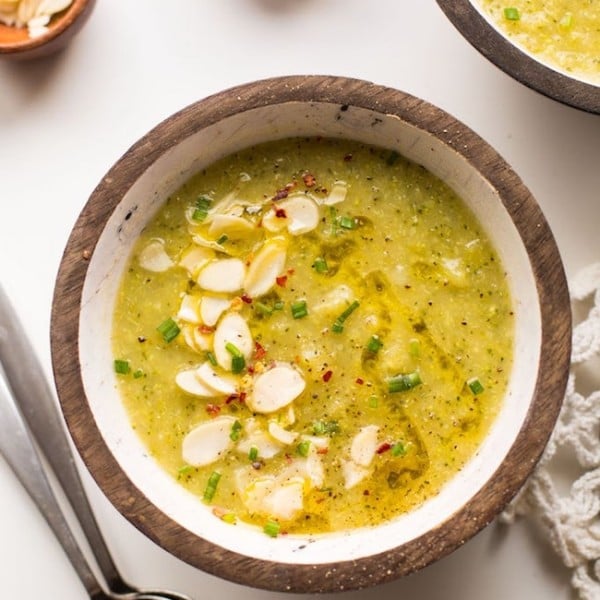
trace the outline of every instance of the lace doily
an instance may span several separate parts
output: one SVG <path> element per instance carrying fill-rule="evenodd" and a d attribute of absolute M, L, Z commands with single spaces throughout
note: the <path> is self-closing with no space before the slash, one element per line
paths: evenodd
<path fill-rule="evenodd" d="M 582 600 L 600 600 L 600 368 L 594 362 L 600 359 L 600 262 L 586 268 L 576 275 L 569 287 L 575 309 L 593 297 L 593 303 L 586 317 L 574 327 L 571 369 L 563 405 L 557 424 L 542 458 L 535 471 L 517 497 L 502 515 L 503 521 L 511 523 L 519 514 L 531 517 L 543 532 L 566 566 L 572 570 L 571 584 Z M 580 471 L 566 483 L 558 465 L 573 456 Z M 595 389 L 586 396 L 581 388 L 591 386 Z"/>

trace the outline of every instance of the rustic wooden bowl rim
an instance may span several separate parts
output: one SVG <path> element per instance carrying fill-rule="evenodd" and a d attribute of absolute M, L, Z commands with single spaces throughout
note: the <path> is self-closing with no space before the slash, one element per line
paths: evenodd
<path fill-rule="evenodd" d="M 191 105 L 159 124 L 125 153 L 100 182 L 82 211 L 69 238 L 58 273 L 52 308 L 51 331 L 52 361 L 60 403 L 74 442 L 93 477 L 116 508 L 133 524 L 163 548 L 192 565 L 226 579 L 264 589 L 301 592 L 320 592 L 362 588 L 388 581 L 421 568 L 453 551 L 489 523 L 518 491 L 542 453 L 560 409 L 569 368 L 571 329 L 569 296 L 560 256 L 551 232 L 538 205 L 516 174 L 490 146 L 464 125 L 437 107 L 403 92 L 354 79 L 324 76 L 287 76 L 256 82 L 232 88 Z M 405 544 L 385 552 L 358 560 L 325 564 L 283 564 L 243 556 L 217 546 L 194 535 L 156 508 L 132 483 L 113 457 L 96 425 L 84 391 L 79 358 L 79 318 L 83 289 L 90 257 L 106 222 L 131 185 L 168 149 L 202 129 L 232 115 L 259 107 L 291 102 L 322 103 L 360 107 L 380 113 L 391 114 L 437 137 L 465 157 L 496 188 L 528 251 L 540 301 L 542 324 L 542 347 L 535 397 L 520 431 L 507 456 L 495 474 L 473 498 L 442 525 Z"/>
<path fill-rule="evenodd" d="M 591 113 L 600 114 L 600 87 L 566 75 L 538 61 L 514 44 L 483 17 L 470 0 L 437 0 L 438 5 L 457 29 L 469 43 L 485 57 L 511 77 L 535 91 L 569 106 Z"/>

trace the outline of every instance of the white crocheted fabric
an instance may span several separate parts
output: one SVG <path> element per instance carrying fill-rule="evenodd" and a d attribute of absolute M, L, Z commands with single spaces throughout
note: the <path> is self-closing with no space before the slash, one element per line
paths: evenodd
<path fill-rule="evenodd" d="M 542 528 L 547 538 L 566 566 L 572 570 L 571 584 L 582 600 L 600 600 L 600 370 L 598 361 L 600 357 L 600 263 L 589 266 L 578 273 L 571 283 L 570 290 L 575 309 L 593 298 L 593 303 L 586 317 L 574 327 L 571 369 L 562 410 L 549 443 L 537 468 L 517 497 L 501 517 L 505 522 L 512 522 L 518 514 L 528 516 Z M 557 466 L 563 458 L 574 456 L 580 468 L 565 486 L 564 475 Z M 585 397 L 580 389 L 585 380 L 585 386 L 595 389 Z"/>

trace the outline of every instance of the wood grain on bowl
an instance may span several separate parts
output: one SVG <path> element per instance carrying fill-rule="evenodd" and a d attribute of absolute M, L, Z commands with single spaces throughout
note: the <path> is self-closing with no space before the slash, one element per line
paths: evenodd
<path fill-rule="evenodd" d="M 58 275 L 53 303 L 51 333 L 53 369 L 62 409 L 76 445 L 94 478 L 116 508 L 148 537 L 179 558 L 203 570 L 235 582 L 271 590 L 303 592 L 324 592 L 364 588 L 408 574 L 450 553 L 489 523 L 518 491 L 540 457 L 558 415 L 568 375 L 571 325 L 569 297 L 560 256 L 547 222 L 531 194 L 504 160 L 470 129 L 445 112 L 409 94 L 354 79 L 322 76 L 298 76 L 277 78 L 244 85 L 210 97 L 188 107 L 164 121 L 132 147 L 101 181 L 80 215 L 67 244 Z M 522 423 L 498 468 L 469 500 L 433 528 L 402 543 L 352 559 L 305 561 L 302 547 L 297 550 L 298 560 L 268 560 L 228 549 L 189 530 L 156 506 L 135 484 L 116 459 L 96 421 L 86 394 L 81 361 L 80 315 L 83 309 L 84 286 L 103 231 L 115 211 L 120 211 L 117 230 L 130 219 L 135 207 L 119 206 L 138 179 L 173 148 L 199 132 L 235 116 L 275 105 L 326 105 L 344 108 L 337 114 L 342 120 L 355 109 L 372 115 L 371 128 L 389 116 L 424 134 L 427 139 L 437 140 L 477 171 L 492 186 L 510 217 L 528 257 L 539 302 L 541 321 L 541 343 L 539 365 L 526 365 L 537 373 L 534 394 Z M 257 544 L 268 545 L 273 541 L 258 534 Z"/>
<path fill-rule="evenodd" d="M 20 28 L 0 24 L 0 58 L 23 60 L 33 59 L 48 56 L 64 48 L 80 30 L 92 13 L 96 0 L 74 0 L 68 8 L 52 17 L 48 26 L 47 32 L 37 37 L 31 38 L 26 27 Z"/>
<path fill-rule="evenodd" d="M 451 22 L 469 43 L 485 57 L 511 77 L 530 88 L 546 96 L 562 103 L 591 113 L 600 114 L 600 87 L 560 72 L 543 63 L 521 49 L 487 21 L 475 7 L 471 0 L 437 0 L 439 6 Z"/>

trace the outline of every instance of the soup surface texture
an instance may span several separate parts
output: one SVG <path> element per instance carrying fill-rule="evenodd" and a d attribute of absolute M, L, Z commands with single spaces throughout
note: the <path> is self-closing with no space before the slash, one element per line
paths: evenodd
<path fill-rule="evenodd" d="M 475 0 L 510 39 L 548 65 L 587 82 L 600 85 L 600 4 L 598 0 L 512 0 L 501 2 L 497 0 Z"/>
<path fill-rule="evenodd" d="M 511 300 L 503 267 L 475 218 L 453 191 L 426 170 L 392 152 L 347 141 L 324 139 L 292 139 L 260 145 L 225 158 L 197 174 L 169 198 L 139 237 L 124 274 L 115 309 L 113 341 L 116 377 L 131 423 L 154 457 L 173 477 L 207 504 L 218 518 L 234 523 L 240 520 L 263 527 L 267 534 L 329 532 L 378 524 L 412 509 L 434 495 L 473 456 L 500 408 L 511 368 L 514 325 Z"/>

